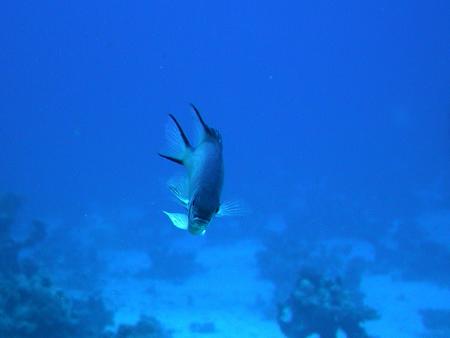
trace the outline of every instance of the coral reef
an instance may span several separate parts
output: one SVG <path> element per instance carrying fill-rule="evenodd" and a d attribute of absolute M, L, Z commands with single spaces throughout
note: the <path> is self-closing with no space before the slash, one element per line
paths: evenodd
<path fill-rule="evenodd" d="M 0 275 L 6 276 L 17 273 L 27 271 L 32 271 L 36 270 L 35 264 L 29 259 L 20 259 L 20 255 L 23 250 L 32 248 L 45 239 L 46 235 L 46 227 L 43 222 L 36 220 L 32 220 L 30 231 L 27 238 L 21 241 L 13 239 L 12 233 L 18 211 L 22 203 L 19 196 L 12 194 L 6 194 L 0 197 Z"/>
<path fill-rule="evenodd" d="M 378 316 L 374 310 L 364 305 L 361 293 L 355 290 L 345 287 L 338 278 L 331 278 L 323 276 L 309 269 L 305 269 L 300 272 L 298 280 L 293 291 L 288 300 L 279 306 L 277 320 L 282 331 L 287 337 L 294 338 L 298 338 L 307 337 L 313 334 L 319 334 L 321 338 L 335 338 L 338 331 L 342 330 L 348 338 L 365 338 L 369 337 L 361 325 L 365 321 L 376 319 Z"/>
<path fill-rule="evenodd" d="M 106 308 L 104 303 L 100 297 L 94 296 L 83 298 L 70 297 L 60 290 L 53 287 L 50 278 L 34 276 L 30 278 L 22 274 L 9 276 L 0 280 L 0 337 L 17 338 L 35 338 L 39 337 L 56 338 L 170 338 L 171 334 L 163 328 L 161 324 L 154 318 L 143 316 L 136 325 L 120 325 L 116 332 L 108 332 L 107 327 L 113 324 L 113 313 Z"/>
<path fill-rule="evenodd" d="M 424 325 L 427 330 L 423 335 L 423 337 L 428 338 L 446 338 L 450 337 L 450 309 L 441 309 L 443 310 L 435 309 L 421 309 L 420 313 L 422 317 L 422 321 Z"/>
<path fill-rule="evenodd" d="M 0 197 L 0 337 L 18 338 L 167 338 L 171 335 L 164 330 L 159 322 L 149 317 L 143 317 L 135 326 L 121 325 L 116 332 L 107 331 L 108 326 L 113 325 L 113 313 L 107 309 L 100 295 L 92 295 L 92 288 L 99 276 L 99 271 L 105 272 L 96 251 L 80 250 L 78 243 L 69 236 L 64 228 L 47 236 L 46 225 L 38 220 L 32 220 L 28 237 L 19 242 L 13 238 L 12 233 L 21 204 L 21 199 L 12 193 Z M 75 289 L 73 277 L 71 290 L 91 288 L 90 292 L 78 292 L 76 297 L 55 287 L 51 278 L 46 276 L 49 272 L 57 272 L 58 276 L 92 274 L 96 276 L 89 285 L 82 277 L 79 282 L 84 287 Z M 45 265 L 45 275 L 38 266 Z M 30 255 L 24 255 L 24 251 L 29 251 Z M 48 249 L 46 253 L 40 250 Z M 36 246 L 41 247 L 37 251 Z"/>
<path fill-rule="evenodd" d="M 31 278 L 24 275 L 11 275 L 6 278 L 2 278 L 0 284 L 0 336 L 12 338 L 42 337 L 51 338 L 70 338 L 74 337 L 87 338 L 100 337 L 106 326 L 112 323 L 112 314 L 106 310 L 101 300 L 97 298 L 90 298 L 86 300 L 69 298 L 62 292 L 52 287 L 50 279 L 35 276 Z"/>
<path fill-rule="evenodd" d="M 346 285 L 358 286 L 362 275 L 367 268 L 367 263 L 369 259 L 358 252 L 354 252 L 357 245 L 362 243 L 350 242 L 333 242 L 317 241 L 311 242 L 300 240 L 295 236 L 284 233 L 276 235 L 274 234 L 270 240 L 265 241 L 265 247 L 256 254 L 257 261 L 261 277 L 270 281 L 275 285 L 275 300 L 284 299 L 290 291 L 291 287 L 295 282 L 298 271 L 307 265 L 321 271 L 327 271 L 328 274 L 338 274 L 345 277 Z"/>
<path fill-rule="evenodd" d="M 13 240 L 12 231 L 21 202 L 20 198 L 13 194 L 6 194 L 0 198 L 0 337 L 17 338 L 37 337 L 56 338 L 76 337 L 85 338 L 97 338 L 101 336 L 106 326 L 112 323 L 112 315 L 105 307 L 102 301 L 96 297 L 89 297 L 85 299 L 70 298 L 61 291 L 55 288 L 50 278 L 40 275 L 37 264 L 29 258 L 21 258 L 21 252 L 26 249 L 31 249 L 46 238 L 46 227 L 44 223 L 36 220 L 32 221 L 29 236 L 22 241 Z"/>
<path fill-rule="evenodd" d="M 105 260 L 100 254 L 99 249 L 82 243 L 71 234 L 60 234 L 64 229 L 58 230 L 49 234 L 49 238 L 38 248 L 33 252 L 33 256 L 37 259 L 47 274 L 53 275 L 55 283 L 62 287 L 81 292 L 98 292 L 104 288 L 104 277 L 107 267 Z"/>
<path fill-rule="evenodd" d="M 151 317 L 145 316 L 141 316 L 140 320 L 134 325 L 120 325 L 116 333 L 110 333 L 102 337 L 104 338 L 168 338 L 172 337 L 171 332 L 165 330 L 157 320 Z"/>
<path fill-rule="evenodd" d="M 89 293 L 94 292 L 99 292 L 104 289 L 105 283 L 104 277 L 107 272 L 107 261 L 104 255 L 105 251 L 103 243 L 98 239 L 93 237 L 91 229 L 86 222 L 73 217 L 68 220 L 65 220 L 58 224 L 53 224 L 48 227 L 46 238 L 38 245 L 33 248 L 31 256 L 39 263 L 40 267 L 46 274 L 51 275 L 53 280 L 57 285 L 66 289 Z M 88 219 L 94 223 L 95 220 Z M 97 225 L 93 224 L 92 228 Z"/>
<path fill-rule="evenodd" d="M 450 275 L 448 272 L 448 262 L 450 262 L 450 247 L 438 242 L 434 241 L 427 232 L 414 221 L 403 221 L 395 225 L 392 229 L 390 236 L 379 241 L 376 247 L 376 272 L 397 272 L 403 278 L 407 280 L 428 281 L 444 287 L 450 286 Z"/>

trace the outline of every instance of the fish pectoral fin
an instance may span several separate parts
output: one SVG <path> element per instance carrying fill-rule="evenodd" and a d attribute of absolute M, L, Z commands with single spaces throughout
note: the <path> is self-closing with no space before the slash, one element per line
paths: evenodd
<path fill-rule="evenodd" d="M 187 230 L 188 228 L 188 218 L 186 214 L 176 213 L 171 213 L 164 211 L 163 211 L 169 218 L 170 220 L 173 224 L 176 227 L 183 230 Z"/>
<path fill-rule="evenodd" d="M 176 187 L 172 186 L 169 185 L 169 189 L 177 199 L 182 205 L 182 206 L 186 208 L 188 207 L 189 201 L 186 197 L 185 199 L 180 192 Z"/>
<path fill-rule="evenodd" d="M 250 213 L 249 209 L 245 206 L 243 202 L 239 201 L 226 201 L 222 203 L 221 204 L 218 211 L 216 215 L 217 217 L 236 216 L 242 216 L 246 215 Z"/>
<path fill-rule="evenodd" d="M 184 207 L 187 208 L 189 203 L 188 192 L 189 191 L 188 182 L 187 178 L 183 177 L 179 177 L 177 178 L 172 178 L 168 183 L 168 187 L 171 192 Z"/>

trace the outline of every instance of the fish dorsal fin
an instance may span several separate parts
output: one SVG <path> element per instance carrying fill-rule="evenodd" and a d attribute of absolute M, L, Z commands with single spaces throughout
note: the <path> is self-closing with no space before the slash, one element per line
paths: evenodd
<path fill-rule="evenodd" d="M 169 218 L 170 220 L 173 224 L 176 227 L 183 230 L 187 230 L 188 228 L 188 218 L 186 214 L 176 213 L 171 213 L 164 211 L 163 211 Z"/>
<path fill-rule="evenodd" d="M 188 207 L 189 201 L 189 183 L 187 177 L 176 177 L 169 180 L 168 185 L 169 189 L 172 193 L 182 205 L 186 208 Z"/>
<path fill-rule="evenodd" d="M 183 166 L 185 160 L 192 148 L 192 147 L 186 135 L 181 126 L 175 117 L 171 114 L 168 114 L 174 124 L 170 124 L 166 129 L 166 136 L 168 143 L 168 154 L 159 153 L 160 156 Z"/>
<path fill-rule="evenodd" d="M 218 211 L 216 215 L 217 217 L 236 216 L 242 216 L 246 215 L 250 213 L 249 209 L 245 206 L 243 202 L 239 201 L 226 201 L 222 203 L 221 204 Z"/>
<path fill-rule="evenodd" d="M 176 126 L 184 143 L 185 147 L 190 148 L 191 148 L 190 142 L 189 141 L 186 135 L 181 126 L 175 117 L 171 114 L 169 114 L 169 117 L 172 119 Z"/>
<path fill-rule="evenodd" d="M 218 130 L 215 129 L 208 126 L 204 121 L 198 109 L 192 103 L 190 104 L 196 115 L 201 125 L 202 129 L 203 138 L 204 140 L 205 136 L 211 139 L 215 140 L 220 143 L 222 142 L 222 139 L 220 134 Z"/>
<path fill-rule="evenodd" d="M 210 129 L 206 123 L 204 121 L 199 111 L 194 104 L 191 103 L 190 105 L 194 111 L 203 128 L 204 132 L 205 131 L 208 135 L 210 131 Z"/>

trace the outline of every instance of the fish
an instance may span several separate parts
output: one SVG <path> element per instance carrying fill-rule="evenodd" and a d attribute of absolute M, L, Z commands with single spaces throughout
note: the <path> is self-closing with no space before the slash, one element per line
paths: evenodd
<path fill-rule="evenodd" d="M 163 158 L 182 166 L 186 169 L 185 177 L 170 180 L 168 184 L 169 189 L 183 207 L 187 208 L 187 213 L 177 213 L 162 211 L 177 228 L 185 230 L 194 235 L 204 235 L 212 219 L 216 217 L 237 215 L 241 214 L 241 207 L 239 202 L 221 202 L 221 196 L 224 180 L 223 142 L 219 131 L 207 125 L 195 105 L 190 104 L 200 124 L 201 129 L 199 143 L 193 146 L 175 116 L 171 114 L 168 115 L 176 128 L 179 137 L 169 137 L 177 150 L 174 154 L 157 153 Z"/>

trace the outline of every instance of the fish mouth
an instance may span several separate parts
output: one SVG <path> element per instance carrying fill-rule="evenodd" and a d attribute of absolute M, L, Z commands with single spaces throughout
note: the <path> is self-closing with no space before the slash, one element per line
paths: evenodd
<path fill-rule="evenodd" d="M 203 235 L 205 232 L 208 225 L 210 221 L 202 218 L 194 217 L 196 218 L 193 218 L 189 225 L 189 231 L 194 234 L 199 235 L 199 234 Z"/>
<path fill-rule="evenodd" d="M 194 224 L 199 227 L 206 227 L 209 223 L 211 221 L 203 218 L 198 217 L 194 217 L 193 220 L 193 224 Z"/>

